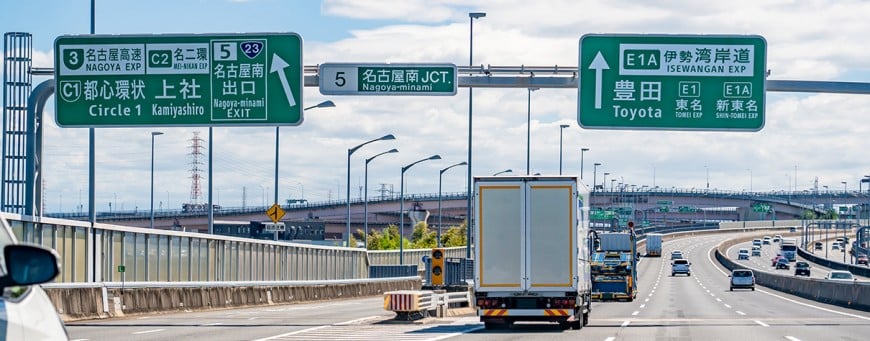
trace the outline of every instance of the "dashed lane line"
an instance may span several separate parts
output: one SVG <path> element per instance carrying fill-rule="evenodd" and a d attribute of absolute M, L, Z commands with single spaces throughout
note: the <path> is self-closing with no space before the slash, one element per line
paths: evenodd
<path fill-rule="evenodd" d="M 763 322 L 758 320 L 754 320 L 754 322 L 762 326 L 763 327 L 769 327 L 769 325 Z"/>

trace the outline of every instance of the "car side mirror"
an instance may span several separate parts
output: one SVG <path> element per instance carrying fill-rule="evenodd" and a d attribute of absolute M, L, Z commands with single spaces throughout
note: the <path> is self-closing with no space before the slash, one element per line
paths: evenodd
<path fill-rule="evenodd" d="M 60 270 L 58 262 L 59 258 L 54 250 L 49 249 L 33 245 L 8 245 L 3 249 L 7 274 L 4 276 L 0 277 L 0 289 L 12 286 L 24 286 L 45 283 L 50 281 L 58 275 Z"/>

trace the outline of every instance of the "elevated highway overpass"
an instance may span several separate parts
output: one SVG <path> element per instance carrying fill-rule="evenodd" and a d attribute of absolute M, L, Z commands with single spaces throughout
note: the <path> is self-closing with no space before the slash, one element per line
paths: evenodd
<path fill-rule="evenodd" d="M 635 222 L 646 221 L 653 225 L 664 225 L 689 222 L 712 221 L 769 220 L 798 219 L 808 210 L 814 210 L 819 213 L 832 204 L 841 205 L 866 205 L 870 198 L 867 194 L 850 192 L 846 193 L 814 194 L 803 192 L 787 193 L 783 192 L 759 193 L 695 190 L 650 191 L 598 191 L 591 194 L 591 209 L 614 209 L 618 207 L 629 207 Z M 326 234 L 342 240 L 346 229 L 347 201 L 329 201 L 325 202 L 308 202 L 283 205 L 286 214 L 282 221 L 318 221 L 326 223 Z M 206 232 L 208 227 L 208 212 L 186 212 L 179 210 L 157 210 L 155 214 L 155 228 Z M 386 196 L 368 200 L 368 221 L 370 228 L 376 229 L 391 224 L 399 224 L 399 196 Z M 441 195 L 442 217 L 445 225 L 452 226 L 462 223 L 465 219 L 467 200 L 464 192 L 458 193 L 445 193 Z M 215 220 L 230 221 L 268 221 L 265 212 L 269 207 L 223 207 L 214 211 Z M 101 222 L 140 227 L 150 227 L 150 216 L 148 211 L 99 212 L 97 219 Z M 405 207 L 410 210 L 424 210 L 430 212 L 429 225 L 438 224 L 438 194 L 414 194 L 405 196 Z M 351 231 L 363 228 L 365 205 L 362 199 L 351 199 Z M 48 216 L 70 219 L 85 220 L 89 218 L 78 213 L 55 213 Z M 754 207 L 762 203 L 771 209 L 767 212 L 755 212 Z M 855 213 L 865 218 L 868 210 L 864 209 Z M 410 226 L 410 221 L 406 220 L 406 226 Z M 404 232 L 410 233 L 410 228 Z"/>

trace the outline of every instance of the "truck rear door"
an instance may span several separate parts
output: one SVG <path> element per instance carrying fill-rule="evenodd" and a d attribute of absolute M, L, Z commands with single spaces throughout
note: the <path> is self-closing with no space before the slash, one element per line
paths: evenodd
<path fill-rule="evenodd" d="M 525 249 L 525 235 L 523 226 L 525 219 L 525 212 L 523 208 L 523 191 L 524 183 L 519 181 L 499 181 L 495 182 L 480 182 L 476 184 L 478 218 L 476 235 L 477 263 L 479 277 L 475 280 L 478 287 L 486 291 L 518 291 L 523 289 L 523 281 Z"/>
<path fill-rule="evenodd" d="M 570 181 L 541 181 L 528 183 L 525 189 L 527 208 L 525 237 L 528 253 L 525 266 L 527 277 L 523 288 L 532 291 L 546 291 L 555 290 L 562 291 L 575 289 L 577 237 L 577 203 L 575 199 L 575 184 Z"/>

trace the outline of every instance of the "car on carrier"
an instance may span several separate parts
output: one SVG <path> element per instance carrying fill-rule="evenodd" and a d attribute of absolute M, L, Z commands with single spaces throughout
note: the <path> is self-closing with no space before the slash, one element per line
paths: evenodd
<path fill-rule="evenodd" d="M 691 276 L 691 272 L 690 268 L 691 264 L 687 259 L 677 259 L 672 262 L 672 275 L 670 276 L 674 276 L 677 274 L 686 274 L 687 276 Z"/>

